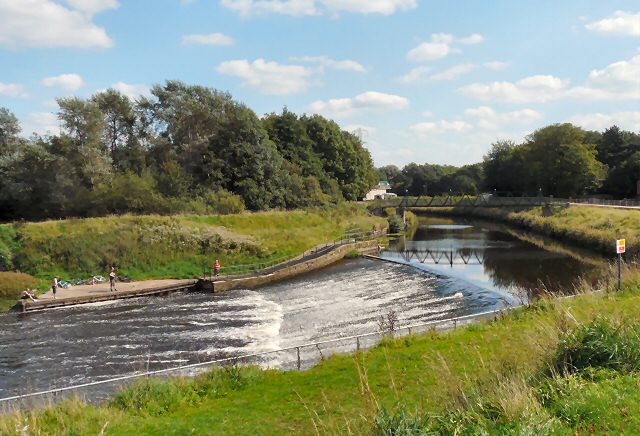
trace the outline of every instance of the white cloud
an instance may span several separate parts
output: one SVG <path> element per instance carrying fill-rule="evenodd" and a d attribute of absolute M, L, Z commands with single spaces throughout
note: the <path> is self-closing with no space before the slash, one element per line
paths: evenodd
<path fill-rule="evenodd" d="M 192 44 L 211 45 L 226 46 L 234 44 L 234 40 L 232 37 L 216 32 L 217 33 L 205 34 L 196 34 L 186 35 L 182 37 L 182 44 Z"/>
<path fill-rule="evenodd" d="M 469 130 L 473 128 L 473 126 L 466 122 L 458 120 L 454 121 L 441 120 L 436 122 L 423 122 L 411 125 L 409 128 L 411 132 L 421 137 L 434 133 L 455 132 L 461 132 Z"/>
<path fill-rule="evenodd" d="M 352 60 L 343 60 L 339 61 L 332 59 L 327 56 L 304 56 L 300 57 L 295 57 L 289 58 L 293 61 L 318 64 L 321 68 L 329 68 L 346 71 L 361 72 L 363 73 L 367 71 L 364 66 L 357 62 Z"/>
<path fill-rule="evenodd" d="M 620 112 L 608 114 L 598 113 L 576 115 L 569 119 L 571 123 L 587 129 L 597 130 L 601 131 L 611 126 L 616 125 L 625 130 L 636 131 L 640 131 L 640 111 L 633 112 Z"/>
<path fill-rule="evenodd" d="M 262 14 L 273 13 L 294 16 L 305 16 L 322 15 L 327 13 L 334 14 L 345 12 L 365 14 L 374 14 L 390 15 L 398 11 L 403 11 L 417 8 L 417 0 L 221 0 L 221 5 L 235 11 L 244 16 L 258 15 Z"/>
<path fill-rule="evenodd" d="M 280 64 L 276 62 L 269 62 L 262 59 L 258 59 L 253 62 L 246 60 L 235 60 L 222 62 L 217 68 L 217 71 L 223 74 L 239 77 L 244 79 L 244 85 L 257 89 L 261 93 L 272 95 L 282 95 L 291 94 L 303 91 L 309 88 L 312 71 L 304 66 Z"/>
<path fill-rule="evenodd" d="M 451 34 L 441 33 L 436 34 L 432 34 L 430 41 L 422 43 L 412 49 L 407 53 L 406 58 L 411 61 L 421 62 L 435 60 L 443 58 L 452 53 L 457 53 L 462 51 L 458 48 L 452 46 L 456 43 L 469 45 L 481 43 L 485 38 L 479 34 L 473 34 L 467 37 L 458 38 Z"/>
<path fill-rule="evenodd" d="M 93 15 L 100 12 L 111 9 L 116 9 L 120 6 L 118 0 L 67 0 L 68 4 L 77 10 L 84 12 L 90 15 Z"/>
<path fill-rule="evenodd" d="M 316 9 L 315 0 L 221 0 L 221 5 L 227 8 L 235 11 L 244 16 L 272 13 L 295 16 L 318 15 L 321 13 Z"/>
<path fill-rule="evenodd" d="M 459 92 L 464 95 L 484 101 L 502 101 L 514 103 L 540 103 L 563 98 L 574 98 L 584 100 L 640 100 L 640 54 L 627 61 L 620 61 L 611 64 L 602 69 L 593 70 L 583 85 L 568 88 L 569 81 L 550 75 L 538 75 L 525 78 L 516 82 L 508 82 L 476 83 L 460 88 Z"/>
<path fill-rule="evenodd" d="M 409 100 L 400 96 L 372 91 L 368 91 L 351 98 L 331 99 L 327 101 L 316 101 L 311 104 L 309 108 L 311 112 L 322 114 L 330 117 L 343 118 L 374 111 L 385 111 L 400 110 L 409 107 Z"/>
<path fill-rule="evenodd" d="M 359 124 L 352 124 L 344 127 L 344 131 L 345 130 L 359 137 L 362 141 L 369 142 L 369 137 L 377 131 L 375 127 Z"/>
<path fill-rule="evenodd" d="M 469 64 L 462 64 L 454 66 L 437 73 L 429 75 L 427 74 L 431 71 L 431 67 L 423 66 L 414 68 L 398 80 L 401 82 L 407 84 L 418 82 L 423 80 L 427 81 L 450 81 L 458 79 L 459 77 L 476 69 L 476 65 L 467 63 Z"/>
<path fill-rule="evenodd" d="M 484 39 L 483 35 L 477 33 L 473 33 L 475 34 L 472 34 L 467 37 L 459 38 L 458 41 L 459 43 L 467 45 L 473 45 L 481 43 L 485 40 Z"/>
<path fill-rule="evenodd" d="M 640 12 L 635 13 L 623 11 L 616 11 L 609 17 L 585 25 L 586 29 L 602 33 L 636 36 L 640 36 Z"/>
<path fill-rule="evenodd" d="M 111 88 L 120 92 L 131 99 L 134 100 L 142 96 L 150 96 L 151 94 L 149 89 L 146 85 L 142 84 L 130 84 L 120 81 L 113 84 Z"/>
<path fill-rule="evenodd" d="M 416 8 L 418 4 L 416 0 L 321 0 L 321 3 L 332 12 L 347 12 L 367 14 L 374 13 L 378 13 L 384 15 L 389 15 L 393 14 L 397 11 L 404 11 Z"/>
<path fill-rule="evenodd" d="M 24 91 L 24 86 L 20 84 L 16 84 L 6 83 L 0 82 L 0 94 L 9 97 L 17 97 L 26 98 L 30 96 Z"/>
<path fill-rule="evenodd" d="M 543 118 L 543 114 L 537 111 L 530 109 L 524 109 L 515 111 L 499 113 L 487 106 L 482 106 L 475 108 L 469 108 L 464 111 L 465 115 L 476 119 L 476 124 L 479 128 L 491 130 L 495 130 L 502 126 L 509 126 L 515 124 L 528 124 L 539 120 Z"/>
<path fill-rule="evenodd" d="M 461 76 L 470 72 L 476 69 L 476 65 L 467 63 L 468 64 L 461 64 L 447 69 L 439 73 L 434 74 L 429 77 L 429 80 L 436 81 L 448 81 L 455 80 Z"/>
<path fill-rule="evenodd" d="M 407 84 L 416 82 L 424 78 L 431 70 L 431 68 L 426 66 L 417 67 L 412 69 L 406 74 L 399 79 L 401 83 L 407 83 Z"/>
<path fill-rule="evenodd" d="M 51 0 L 0 0 L 0 45 L 11 48 L 34 47 L 66 47 L 83 48 L 96 47 L 107 48 L 113 46 L 113 42 L 106 33 L 105 29 L 93 23 L 91 10 L 96 11 L 103 10 L 112 2 L 117 6 L 117 2 L 79 0 L 75 1 L 77 7 L 82 7 L 86 9 L 69 9 Z"/>
<path fill-rule="evenodd" d="M 503 70 L 507 68 L 511 63 L 512 62 L 496 61 L 492 61 L 488 62 L 485 62 L 483 65 L 484 67 L 489 69 L 498 71 L 499 70 Z"/>
<path fill-rule="evenodd" d="M 569 95 L 580 99 L 593 100 L 609 100 L 640 99 L 640 55 L 637 55 L 628 61 L 615 62 L 600 70 L 594 70 L 590 73 L 589 78 L 585 86 L 576 87 L 569 91 Z"/>
<path fill-rule="evenodd" d="M 525 78 L 515 82 L 494 82 L 486 84 L 476 83 L 462 87 L 458 91 L 464 95 L 484 101 L 504 101 L 513 103 L 544 102 L 564 97 L 568 81 L 549 75 L 538 75 Z"/>
<path fill-rule="evenodd" d="M 41 135 L 47 135 L 45 134 L 55 135 L 60 133 L 60 123 L 56 115 L 51 112 L 34 112 L 28 114 L 26 119 L 22 123 L 24 136 L 30 136 L 34 133 Z"/>
<path fill-rule="evenodd" d="M 85 85 L 84 81 L 80 75 L 73 73 L 69 74 L 62 74 L 62 75 L 44 78 L 41 82 L 41 84 L 47 87 L 58 87 L 68 91 L 72 92 L 76 91 Z"/>
<path fill-rule="evenodd" d="M 432 42 L 424 42 L 409 51 L 406 56 L 409 61 L 427 61 L 439 59 L 447 56 L 451 53 L 455 52 L 457 50 L 450 46 L 450 43 L 435 40 L 432 36 Z"/>
<path fill-rule="evenodd" d="M 434 116 L 434 112 L 430 111 L 424 111 L 423 113 L 422 111 L 422 116 L 427 117 L 427 118 L 430 117 Z"/>

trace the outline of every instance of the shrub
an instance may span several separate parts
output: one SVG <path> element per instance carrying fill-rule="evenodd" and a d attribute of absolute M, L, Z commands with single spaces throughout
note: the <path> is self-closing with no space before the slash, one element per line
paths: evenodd
<path fill-rule="evenodd" d="M 38 282 L 35 278 L 25 273 L 13 272 L 0 272 L 0 298 L 19 298 L 20 295 L 27 287 L 32 288 L 36 286 Z"/>
<path fill-rule="evenodd" d="M 607 318 L 600 317 L 587 324 L 569 330 L 562 335 L 556 352 L 552 359 L 551 368 L 561 374 L 577 372 L 589 368 L 607 368 L 624 372 L 634 371 L 640 369 L 640 327 L 637 323 L 615 322 Z"/>
<path fill-rule="evenodd" d="M 12 269 L 13 265 L 12 254 L 8 247 L 0 241 L 0 271 L 7 271 Z"/>

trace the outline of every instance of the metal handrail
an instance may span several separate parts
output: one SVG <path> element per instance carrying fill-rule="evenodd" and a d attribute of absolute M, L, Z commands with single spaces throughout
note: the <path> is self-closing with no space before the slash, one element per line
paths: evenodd
<path fill-rule="evenodd" d="M 322 244 L 300 254 L 293 254 L 263 262 L 233 265 L 226 267 L 222 267 L 219 276 L 226 277 L 251 273 L 257 274 L 281 264 L 297 259 L 302 261 L 306 258 L 312 258 L 323 251 L 354 241 L 365 241 L 379 238 L 384 236 L 384 233 L 376 233 L 372 231 L 359 231 L 347 230 L 343 236 L 328 243 Z M 210 266 L 203 268 L 203 272 L 207 271 L 210 278 L 214 277 L 214 269 Z M 205 272 L 205 279 L 207 274 Z"/>
<path fill-rule="evenodd" d="M 368 337 L 389 334 L 391 331 L 378 331 L 304 344 L 278 349 L 249 354 L 178 366 L 176 367 L 131 374 L 113 378 L 36 392 L 8 397 L 0 398 L 0 403 L 38 396 L 52 394 L 94 386 L 162 374 L 213 365 L 220 364 L 284 352 L 297 350 L 298 354 L 298 369 L 300 368 L 299 353 L 299 349 L 350 340 L 356 340 L 358 344 L 360 339 Z M 397 328 L 394 332 L 406 330 L 410 333 L 412 329 L 450 323 L 454 322 L 454 329 L 459 321 L 461 321 L 493 315 L 496 317 L 504 312 L 521 307 L 521 305 L 516 306 L 509 306 L 503 309 L 456 317 L 437 320 L 405 326 Z"/>

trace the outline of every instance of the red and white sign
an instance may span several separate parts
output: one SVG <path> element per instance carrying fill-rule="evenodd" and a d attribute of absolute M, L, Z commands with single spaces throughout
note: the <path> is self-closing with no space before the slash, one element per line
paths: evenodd
<path fill-rule="evenodd" d="M 626 240 L 624 239 L 618 239 L 620 240 L 616 240 L 616 250 L 617 254 L 620 254 L 625 253 L 626 247 Z"/>

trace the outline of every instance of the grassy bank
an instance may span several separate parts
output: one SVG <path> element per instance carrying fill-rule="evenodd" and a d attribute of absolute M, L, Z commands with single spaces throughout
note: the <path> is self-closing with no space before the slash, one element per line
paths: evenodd
<path fill-rule="evenodd" d="M 640 252 L 640 211 L 582 206 L 554 207 L 552 216 L 545 217 L 541 207 L 522 210 L 483 208 L 433 208 L 426 210 L 429 215 L 467 216 L 500 221 L 536 232 L 562 241 L 571 243 L 608 256 L 615 256 L 615 239 L 626 238 L 627 242 L 627 252 L 629 256 L 637 256 Z"/>
<path fill-rule="evenodd" d="M 332 356 L 311 370 L 300 372 L 265 371 L 251 367 L 221 368 L 195 378 L 162 380 L 148 379 L 122 393 L 101 407 L 89 406 L 77 399 L 45 410 L 18 412 L 0 418 L 0 433 L 12 434 L 25 427 L 33 434 L 133 434 L 315 434 L 418 434 L 430 431 L 446 434 L 541 434 L 612 433 L 640 431 L 640 275 L 629 270 L 624 292 L 586 293 L 574 299 L 542 300 L 530 308 L 510 313 L 497 321 L 443 333 L 433 333 L 386 340 L 375 349 L 347 356 Z"/>
<path fill-rule="evenodd" d="M 307 210 L 207 216 L 199 215 L 155 216 L 135 216 L 131 215 L 84 219 L 63 220 L 34 223 L 17 223 L 0 225 L 0 270 L 15 270 L 32 275 L 41 281 L 41 286 L 47 286 L 53 276 L 59 275 L 64 279 L 107 274 L 109 264 L 118 264 L 120 274 L 132 276 L 136 280 L 148 278 L 190 278 L 202 274 L 203 264 L 211 265 L 217 257 L 224 266 L 268 261 L 300 253 L 317 245 L 341 236 L 346 230 L 356 228 L 369 231 L 375 225 L 383 225 L 386 220 L 368 215 L 364 206 L 343 204 L 338 206 Z"/>

